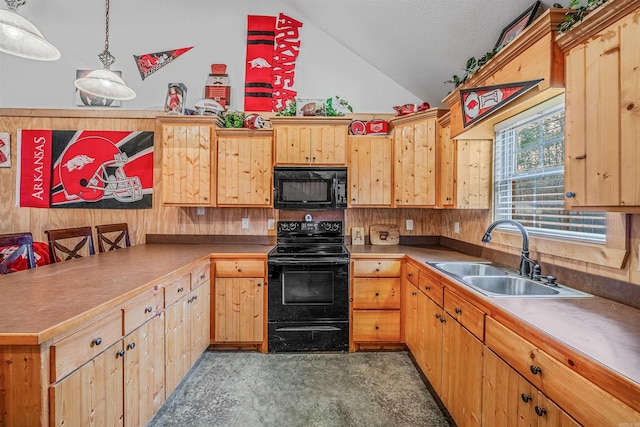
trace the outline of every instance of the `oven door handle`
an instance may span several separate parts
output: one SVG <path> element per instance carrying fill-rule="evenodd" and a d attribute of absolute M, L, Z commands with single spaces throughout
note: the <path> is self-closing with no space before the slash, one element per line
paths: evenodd
<path fill-rule="evenodd" d="M 283 327 L 275 329 L 278 332 L 295 332 L 316 331 L 340 331 L 341 329 L 336 327 L 330 326 L 301 326 L 297 327 Z"/>
<path fill-rule="evenodd" d="M 286 257 L 284 258 L 272 258 L 268 259 L 268 264 L 277 265 L 319 265 L 323 264 L 328 265 L 338 265 L 349 264 L 349 258 L 324 258 L 320 259 L 312 258 L 292 258 Z"/>

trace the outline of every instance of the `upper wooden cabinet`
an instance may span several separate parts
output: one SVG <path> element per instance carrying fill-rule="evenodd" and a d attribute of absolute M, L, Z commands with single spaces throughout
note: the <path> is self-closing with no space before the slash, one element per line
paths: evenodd
<path fill-rule="evenodd" d="M 275 146 L 275 165 L 346 165 L 348 127 L 352 118 L 338 117 L 315 117 L 311 118 L 299 117 L 275 117 L 271 119 L 273 127 Z"/>
<path fill-rule="evenodd" d="M 214 194 L 215 190 L 212 168 L 215 163 L 215 137 L 214 124 L 211 118 L 169 117 L 159 119 L 162 137 L 162 200 L 164 205 L 189 206 L 215 206 Z"/>
<path fill-rule="evenodd" d="M 348 165 L 349 207 L 392 207 L 392 140 L 390 136 L 382 135 L 374 135 L 372 136 L 348 136 Z"/>
<path fill-rule="evenodd" d="M 438 174 L 439 182 L 437 200 L 437 206 L 444 208 L 467 209 L 489 209 L 491 204 L 491 191 L 492 149 L 493 143 L 491 139 L 459 140 L 450 139 L 450 116 L 448 112 L 439 120 L 438 157 Z"/>
<path fill-rule="evenodd" d="M 558 30 L 558 24 L 564 21 L 566 9 L 549 9 L 524 30 L 479 70 L 465 81 L 464 85 L 454 89 L 443 101 L 451 110 L 451 138 L 455 138 L 464 133 L 464 139 L 490 139 L 494 138 L 493 125 L 503 120 L 555 96 L 562 93 L 564 89 L 564 65 L 562 53 L 554 41 Z M 483 119 L 464 128 L 460 98 L 460 89 L 483 87 L 538 79 L 543 79 L 537 86 L 484 119 Z"/>
<path fill-rule="evenodd" d="M 272 130 L 226 129 L 217 129 L 217 206 L 222 207 L 226 206 L 235 207 L 247 206 L 256 207 L 268 207 L 272 205 L 272 180 L 273 176 L 272 159 Z"/>
<path fill-rule="evenodd" d="M 640 130 L 640 85 L 638 81 L 640 58 L 640 0 L 621 0 L 607 3 L 590 14 L 570 31 L 557 37 L 557 43 L 565 53 L 566 87 L 565 148 L 565 206 L 566 210 L 589 209 L 616 211 L 640 211 L 640 176 L 637 169 L 640 158 L 640 147 L 637 140 Z"/>
<path fill-rule="evenodd" d="M 396 207 L 435 207 L 436 203 L 437 164 L 438 128 L 437 118 L 445 114 L 446 110 L 432 109 L 426 111 L 396 118 L 391 120 L 393 127 L 393 138 L 394 160 L 393 177 L 394 199 Z"/>

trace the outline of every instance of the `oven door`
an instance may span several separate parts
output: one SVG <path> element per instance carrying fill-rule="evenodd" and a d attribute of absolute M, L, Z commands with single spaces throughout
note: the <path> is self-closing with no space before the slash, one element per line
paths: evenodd
<path fill-rule="evenodd" d="M 297 259 L 290 260 L 277 259 L 268 261 L 269 269 L 268 304 L 268 322 L 283 322 L 348 320 L 349 316 L 349 259 Z"/>

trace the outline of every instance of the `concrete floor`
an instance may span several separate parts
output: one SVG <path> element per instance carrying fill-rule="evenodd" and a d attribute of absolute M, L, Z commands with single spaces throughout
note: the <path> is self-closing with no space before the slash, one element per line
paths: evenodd
<path fill-rule="evenodd" d="M 191 427 L 206 426 L 279 427 L 302 426 L 307 427 L 386 426 L 448 426 L 449 424 L 431 396 L 406 352 L 361 352 L 348 354 L 326 353 L 293 353 L 263 354 L 251 352 L 219 352 L 207 351 L 150 423 L 150 427 L 170 426 Z"/>

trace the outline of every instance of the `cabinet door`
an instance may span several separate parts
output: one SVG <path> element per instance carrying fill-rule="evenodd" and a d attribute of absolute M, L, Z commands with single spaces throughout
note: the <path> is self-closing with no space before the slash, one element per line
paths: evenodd
<path fill-rule="evenodd" d="M 405 286 L 405 290 L 404 309 L 403 313 L 404 319 L 404 332 L 405 342 L 417 362 L 418 344 L 417 332 L 418 324 L 418 291 L 417 287 L 409 282 L 407 282 Z"/>
<path fill-rule="evenodd" d="M 192 291 L 191 302 L 191 355 L 192 359 L 191 366 L 208 347 L 210 343 L 210 283 L 205 283 Z"/>
<path fill-rule="evenodd" d="M 162 199 L 164 204 L 192 206 L 214 206 L 212 178 L 212 130 L 210 126 L 204 125 L 190 125 L 186 124 L 176 125 L 165 124 L 162 128 Z"/>
<path fill-rule="evenodd" d="M 452 317 L 448 313 L 444 313 L 446 321 L 443 330 L 443 356 L 442 375 L 443 401 L 458 426 L 480 426 L 482 413 L 483 348 L 483 344 L 464 328 Z"/>
<path fill-rule="evenodd" d="M 311 147 L 310 133 L 308 129 L 294 126 L 274 126 L 275 163 L 278 164 L 308 165 L 311 161 L 310 157 Z"/>
<path fill-rule="evenodd" d="M 305 164 L 346 165 L 347 138 L 348 130 L 347 126 L 320 125 L 306 126 L 274 126 L 276 164 Z"/>
<path fill-rule="evenodd" d="M 267 207 L 271 206 L 272 182 L 272 136 L 254 136 L 234 137 L 223 134 L 218 137 L 217 192 L 217 206 L 250 206 Z"/>
<path fill-rule="evenodd" d="M 165 401 L 164 377 L 165 373 L 164 354 L 164 314 L 153 318 L 124 338 L 124 366 L 125 426 L 145 426 L 160 408 Z"/>
<path fill-rule="evenodd" d="M 455 185 L 455 143 L 450 137 L 450 125 L 448 124 L 445 126 L 439 126 L 438 151 L 438 169 L 439 182 L 438 207 L 449 208 L 454 207 Z"/>
<path fill-rule="evenodd" d="M 400 126 L 394 130 L 394 138 L 395 161 L 393 178 L 394 182 L 394 195 L 396 206 L 401 207 L 415 207 L 436 206 L 436 158 L 437 124 L 435 119 L 427 119 L 419 122 Z"/>
<path fill-rule="evenodd" d="M 577 427 L 581 425 L 578 423 L 546 396 L 541 392 L 537 392 L 537 403 L 535 407 L 535 415 L 537 419 L 537 423 L 538 427 Z"/>
<path fill-rule="evenodd" d="M 264 319 L 263 309 L 264 305 L 264 278 L 245 278 L 215 278 L 215 342 L 259 342 L 263 341 Z"/>
<path fill-rule="evenodd" d="M 102 353 L 92 359 L 77 370 L 50 388 L 51 425 L 58 426 L 94 426 L 101 427 L 122 426 L 124 419 L 123 360 L 121 356 L 123 345 L 122 341 L 118 341 Z"/>
<path fill-rule="evenodd" d="M 492 153 L 492 140 L 457 140 L 454 142 L 455 152 L 455 183 L 454 206 L 459 209 L 489 209 L 491 201 L 491 193 Z"/>
<path fill-rule="evenodd" d="M 166 396 L 169 396 L 184 377 L 191 366 L 190 331 L 191 320 L 189 299 L 192 295 L 189 293 L 165 310 L 165 380 Z"/>
<path fill-rule="evenodd" d="M 350 190 L 349 207 L 369 206 L 390 207 L 392 200 L 392 145 L 390 137 L 384 136 L 351 136 L 348 141 L 349 145 L 348 179 Z"/>
<path fill-rule="evenodd" d="M 443 352 L 442 341 L 443 329 L 442 322 L 443 310 L 422 292 L 418 292 L 417 327 L 418 352 L 417 361 L 423 372 L 438 394 L 442 396 L 442 362 Z"/>

